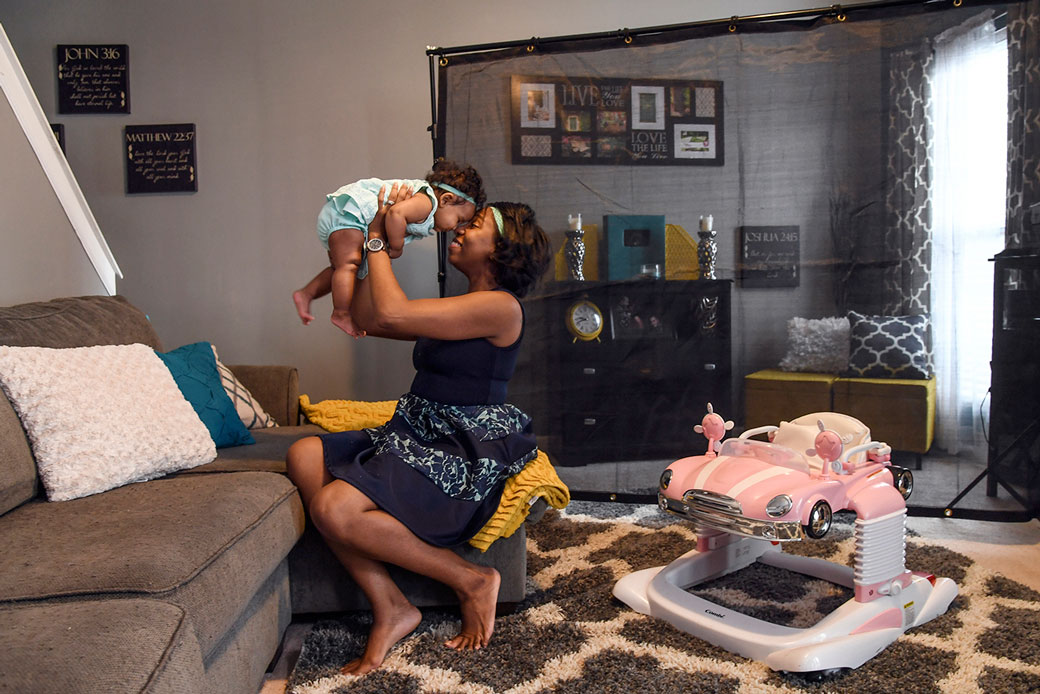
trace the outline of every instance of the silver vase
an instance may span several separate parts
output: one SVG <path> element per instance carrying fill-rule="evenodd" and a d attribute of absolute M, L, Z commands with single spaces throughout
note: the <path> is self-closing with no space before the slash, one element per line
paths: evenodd
<path fill-rule="evenodd" d="M 717 245 L 715 241 L 716 234 L 715 230 L 703 230 L 698 232 L 699 241 L 697 254 L 700 268 L 700 279 L 713 280 L 717 279 L 716 274 L 715 267 L 717 252 Z"/>
<path fill-rule="evenodd" d="M 584 281 L 583 267 L 585 252 L 585 248 L 583 239 L 584 231 L 580 229 L 566 232 L 567 239 L 565 247 L 565 255 L 571 279 Z"/>

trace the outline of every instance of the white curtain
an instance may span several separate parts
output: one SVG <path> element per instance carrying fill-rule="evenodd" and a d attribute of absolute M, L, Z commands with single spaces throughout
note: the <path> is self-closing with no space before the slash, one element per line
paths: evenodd
<path fill-rule="evenodd" d="M 969 450 L 984 460 L 985 444 L 983 422 L 989 419 L 984 407 L 989 384 L 992 329 L 993 265 L 988 259 L 1004 248 L 1007 145 L 1007 43 L 1002 31 L 997 32 L 992 21 L 976 22 L 947 31 L 936 41 L 932 116 L 934 144 L 932 286 L 931 295 L 935 370 L 937 374 L 937 417 L 936 446 L 954 454 Z"/>

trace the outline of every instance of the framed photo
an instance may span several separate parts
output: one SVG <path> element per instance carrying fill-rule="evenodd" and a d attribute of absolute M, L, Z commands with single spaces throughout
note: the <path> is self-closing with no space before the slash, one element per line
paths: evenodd
<path fill-rule="evenodd" d="M 716 137 L 715 126 L 710 124 L 688 123 L 676 123 L 674 127 L 674 149 L 676 158 L 693 159 L 714 159 L 717 155 Z"/>
<path fill-rule="evenodd" d="M 520 85 L 520 127 L 525 128 L 556 128 L 555 84 L 542 83 L 528 83 Z"/>
<path fill-rule="evenodd" d="M 656 338 L 661 339 L 675 339 L 675 327 L 670 324 L 668 316 L 661 309 L 657 301 L 646 301 L 646 293 L 637 293 L 636 298 L 626 293 L 611 297 L 610 314 L 611 339 L 615 340 Z M 645 297 L 641 301 L 640 296 Z"/>
<path fill-rule="evenodd" d="M 632 86 L 631 93 L 632 130 L 662 130 L 665 126 L 664 112 L 665 108 L 664 86 Z"/>

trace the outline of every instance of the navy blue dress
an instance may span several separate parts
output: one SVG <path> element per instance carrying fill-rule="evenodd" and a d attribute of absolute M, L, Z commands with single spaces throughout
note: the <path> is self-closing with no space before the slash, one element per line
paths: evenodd
<path fill-rule="evenodd" d="M 401 397 L 391 420 L 383 426 L 357 431 L 322 435 L 325 465 L 332 476 L 350 483 L 428 543 L 445 548 L 461 544 L 478 532 L 497 509 L 506 479 L 518 472 L 538 454 L 529 416 L 504 401 L 517 358 L 521 338 L 507 348 L 496 347 L 483 338 L 452 341 L 418 338 L 412 354 L 416 372 L 409 393 Z"/>

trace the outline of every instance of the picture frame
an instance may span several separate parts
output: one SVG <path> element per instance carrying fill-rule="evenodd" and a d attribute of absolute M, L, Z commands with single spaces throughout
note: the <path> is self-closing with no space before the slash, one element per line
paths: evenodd
<path fill-rule="evenodd" d="M 578 77 L 510 75 L 512 164 L 551 165 L 666 165 L 723 166 L 725 162 L 723 105 L 723 83 L 717 80 L 604 77 L 587 76 Z"/>
<path fill-rule="evenodd" d="M 738 280 L 743 288 L 779 288 L 800 286 L 800 230 L 799 226 L 787 226 L 740 226 L 741 245 L 740 250 L 740 261 L 738 265 Z"/>
<path fill-rule="evenodd" d="M 640 339 L 675 339 L 676 335 L 674 326 L 667 315 L 660 308 L 657 301 L 647 301 L 644 294 L 637 292 L 632 293 L 622 292 L 612 296 L 610 306 L 610 327 L 612 340 Z"/>
<path fill-rule="evenodd" d="M 555 85 L 550 83 L 522 83 L 520 87 L 520 125 L 524 128 L 535 128 L 544 129 L 556 127 Z"/>
<path fill-rule="evenodd" d="M 129 49 L 128 44 L 58 44 L 56 48 L 56 78 L 58 90 L 58 114 L 102 114 L 107 113 L 130 114 Z"/>
<path fill-rule="evenodd" d="M 665 90 L 664 86 L 637 86 L 633 85 L 631 89 L 631 117 L 633 130 L 663 130 L 665 126 Z"/>

